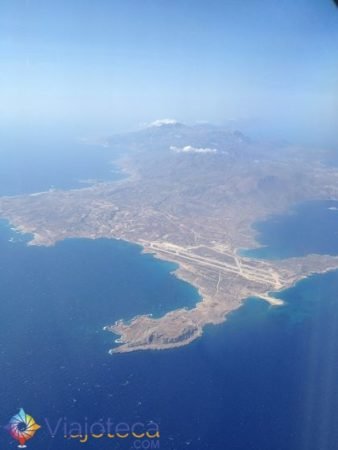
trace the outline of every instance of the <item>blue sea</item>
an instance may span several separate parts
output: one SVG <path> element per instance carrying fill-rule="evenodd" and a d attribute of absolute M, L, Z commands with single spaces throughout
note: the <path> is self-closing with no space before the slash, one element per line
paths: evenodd
<path fill-rule="evenodd" d="M 16 195 L 46 191 L 50 189 L 64 189 L 81 188 L 91 185 L 95 181 L 112 181 L 123 177 L 114 164 L 114 160 L 120 155 L 119 151 L 114 151 L 101 145 L 87 143 L 78 138 L 70 138 L 55 136 L 52 141 L 43 135 L 39 136 L 29 134 L 13 136 L 2 132 L 0 136 L 0 195 Z"/>
<path fill-rule="evenodd" d="M 174 308 L 193 306 L 200 299 L 195 289 L 171 274 L 175 266 L 143 254 L 137 246 L 114 240 L 68 239 L 48 248 L 27 246 L 28 236 L 19 235 L 5 221 L 0 224 L 0 425 L 4 427 L 22 406 L 42 427 L 27 444 L 32 450 L 160 448 L 164 450 L 338 450 L 338 272 L 329 273 L 304 280 L 278 296 L 286 301 L 284 306 L 276 308 L 254 298 L 250 299 L 221 326 L 208 326 L 203 337 L 188 346 L 171 350 L 108 355 L 108 350 L 115 345 L 116 335 L 103 331 L 103 327 L 121 318 L 127 319 L 145 313 L 158 316 Z M 315 202 L 302 205 L 291 214 L 265 222 L 260 239 L 274 258 L 310 252 L 326 253 L 331 241 L 330 252 L 337 253 L 338 212 L 334 209 L 338 202 Z M 87 423 L 106 422 L 108 418 L 116 424 L 158 424 L 161 439 L 93 438 L 82 444 L 77 438 L 65 438 L 72 423 L 79 422 L 84 431 Z M 2 427 L 0 433 L 0 448 L 16 448 L 17 444 Z M 289 231 L 283 238 L 283 252 L 279 246 L 280 221 Z M 47 424 L 56 429 L 55 438 L 51 437 Z M 293 232 L 297 232 L 299 246 L 295 248 Z M 303 218 L 312 217 L 311 224 Z"/>
<path fill-rule="evenodd" d="M 304 256 L 311 253 L 318 254 L 338 255 L 338 229 L 337 225 L 338 215 L 338 202 L 334 200 L 328 200 L 326 201 L 312 201 L 299 204 L 290 210 L 287 214 L 271 216 L 267 221 L 259 222 L 254 225 L 257 233 L 258 240 L 261 246 L 253 250 L 244 250 L 242 253 L 246 256 L 257 258 L 272 259 L 287 258 L 297 256 Z"/>

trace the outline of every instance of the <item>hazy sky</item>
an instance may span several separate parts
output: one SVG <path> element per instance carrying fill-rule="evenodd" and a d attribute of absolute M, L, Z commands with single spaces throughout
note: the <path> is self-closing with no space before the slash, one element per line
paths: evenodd
<path fill-rule="evenodd" d="M 167 117 L 187 121 L 212 121 L 220 123 L 228 119 L 242 119 L 264 123 L 271 129 L 315 133 L 333 133 L 337 127 L 338 103 L 338 10 L 330 0 L 42 0 L 0 0 L 0 121 L 2 126 L 15 125 L 35 126 L 53 124 L 61 129 L 65 127 L 93 134 L 137 127 L 141 123 Z"/>

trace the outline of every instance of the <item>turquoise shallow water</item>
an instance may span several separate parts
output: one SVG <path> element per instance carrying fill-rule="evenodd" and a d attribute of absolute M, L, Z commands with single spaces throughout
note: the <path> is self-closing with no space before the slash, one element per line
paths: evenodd
<path fill-rule="evenodd" d="M 160 448 L 167 450 L 179 449 L 286 450 L 330 450 L 338 448 L 338 299 L 338 273 L 334 272 L 304 280 L 280 295 L 286 302 L 284 307 L 275 308 L 255 299 L 248 300 L 244 307 L 233 313 L 224 325 L 207 328 L 203 337 L 186 347 L 163 352 L 142 352 L 110 356 L 107 352 L 115 336 L 102 331 L 102 326 L 122 317 L 127 319 L 139 313 L 162 314 L 166 311 L 183 305 L 191 306 L 199 299 L 196 291 L 170 274 L 173 266 L 141 254 L 138 247 L 121 242 L 105 240 L 67 240 L 49 248 L 27 247 L 24 239 L 2 224 L 0 232 L 0 422 L 3 426 L 20 407 L 25 407 L 43 427 L 29 444 L 32 449 L 63 449 L 84 448 L 103 449 L 136 448 L 132 440 L 93 439 L 85 444 L 64 439 L 62 431 L 51 439 L 44 418 L 55 424 L 60 417 L 66 417 L 67 421 L 94 421 L 110 417 L 116 422 L 156 421 L 161 429 Z M 16 446 L 5 430 L 0 430 L 0 444 L 4 449 Z"/>

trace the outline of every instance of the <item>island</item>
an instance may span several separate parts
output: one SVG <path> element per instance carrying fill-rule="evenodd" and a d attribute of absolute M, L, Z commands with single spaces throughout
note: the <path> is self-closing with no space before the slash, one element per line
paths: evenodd
<path fill-rule="evenodd" d="M 201 336 L 206 325 L 220 324 L 249 297 L 258 297 L 276 307 L 282 303 L 274 294 L 292 286 L 301 279 L 313 274 L 338 269 L 338 257 L 327 255 L 315 255 L 277 260 L 258 260 L 243 256 L 241 249 L 258 247 L 257 236 L 253 224 L 270 216 L 287 212 L 292 206 L 304 201 L 338 199 L 338 169 L 327 163 L 330 159 L 330 152 L 322 149 L 307 149 L 285 143 L 261 142 L 250 139 L 241 132 L 207 125 L 188 126 L 174 121 L 158 123 L 141 131 L 110 137 L 105 140 L 105 148 L 111 148 L 112 158 L 126 176 L 118 181 L 99 183 L 81 189 L 48 191 L 43 193 L 0 198 L 0 216 L 7 219 L 18 231 L 33 235 L 29 245 L 52 245 L 65 238 L 109 238 L 125 240 L 142 246 L 144 252 L 155 254 L 157 258 L 176 263 L 175 276 L 190 283 L 198 289 L 200 300 L 195 307 L 172 310 L 158 319 L 148 315 L 138 316 L 127 322 L 122 319 L 113 324 L 108 323 L 104 329 L 118 336 L 117 343 L 110 353 L 167 349 L 186 345 Z"/>

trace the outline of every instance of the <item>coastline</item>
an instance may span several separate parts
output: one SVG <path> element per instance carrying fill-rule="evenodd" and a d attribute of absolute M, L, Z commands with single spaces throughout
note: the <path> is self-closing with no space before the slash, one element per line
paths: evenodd
<path fill-rule="evenodd" d="M 194 307 L 175 309 L 159 317 L 139 316 L 128 322 L 123 321 L 107 326 L 107 330 L 117 335 L 120 345 L 111 350 L 115 353 L 149 349 L 167 349 L 186 345 L 201 336 L 206 325 L 219 324 L 225 321 L 229 313 L 239 308 L 247 298 L 254 296 L 274 306 L 281 306 L 281 301 L 272 295 L 292 286 L 304 277 L 338 268 L 338 257 L 318 254 L 279 260 L 260 260 L 240 255 L 240 248 L 259 248 L 254 223 L 291 208 L 294 202 L 311 198 L 318 200 L 332 196 L 337 189 L 336 180 L 337 173 L 312 164 L 307 165 L 312 174 L 306 181 L 308 190 L 301 189 L 297 197 L 292 191 L 277 203 L 275 196 L 268 192 L 268 198 L 258 196 L 252 189 L 262 175 L 255 172 L 245 179 L 245 186 L 241 185 L 243 169 L 238 168 L 237 179 L 219 189 L 217 176 L 221 176 L 224 184 L 224 174 L 216 172 L 222 167 L 217 164 L 210 175 L 210 191 L 192 191 L 178 180 L 172 193 L 172 173 L 161 175 L 161 165 L 148 168 L 138 159 L 136 167 L 126 158 L 119 161 L 119 165 L 129 176 L 119 180 L 68 191 L 53 191 L 34 196 L 0 197 L 0 216 L 6 218 L 16 231 L 32 236 L 27 245 L 52 246 L 58 241 L 70 238 L 96 239 L 101 238 L 121 240 L 141 246 L 143 253 L 150 253 L 156 258 L 178 265 L 172 275 L 188 283 L 196 289 L 200 298 Z M 172 168 L 179 168 L 182 176 L 188 173 L 192 177 L 189 181 L 189 186 L 199 174 L 199 166 L 193 174 L 189 165 L 177 166 L 176 155 L 170 154 Z M 264 173 L 275 169 L 274 162 L 267 161 L 265 166 L 258 169 Z M 230 189 L 233 201 L 224 195 L 224 189 Z M 214 196 L 216 204 L 209 204 Z M 163 203 L 163 192 L 168 195 Z M 277 164 L 278 171 L 285 168 Z M 288 171 L 285 176 L 293 176 Z"/>
<path fill-rule="evenodd" d="M 237 249 L 232 253 L 239 268 L 222 263 L 218 260 L 212 260 L 198 256 L 187 255 L 175 244 L 173 253 L 168 253 L 168 243 L 162 244 L 141 240 L 135 241 L 113 236 L 59 236 L 44 234 L 43 236 L 24 225 L 13 226 L 17 232 L 33 235 L 33 239 L 26 245 L 50 246 L 65 238 L 85 238 L 94 239 L 100 237 L 121 240 L 140 246 L 143 253 L 150 253 L 156 258 L 170 263 L 174 263 L 178 266 L 171 273 L 179 279 L 189 283 L 197 290 L 200 299 L 194 307 L 172 310 L 160 317 L 154 318 L 148 315 L 137 316 L 128 321 L 120 320 L 112 325 L 106 325 L 103 329 L 116 335 L 115 343 L 120 345 L 111 349 L 110 353 L 122 353 L 140 350 L 161 350 L 181 347 L 189 344 L 203 335 L 203 330 L 206 325 L 216 325 L 225 322 L 229 314 L 242 306 L 246 299 L 254 297 L 267 302 L 274 307 L 283 305 L 283 301 L 272 296 L 272 292 L 280 292 L 292 286 L 302 279 L 314 274 L 338 269 L 338 258 L 333 258 L 336 264 L 332 264 L 332 258 L 318 255 L 309 256 L 317 260 L 324 259 L 329 266 L 320 264 L 305 273 L 294 274 L 290 270 L 291 265 L 288 272 L 275 260 L 271 266 L 270 262 L 253 260 L 239 257 Z M 296 266 L 302 258 L 294 258 Z M 234 270 L 239 270 L 234 278 Z"/>

